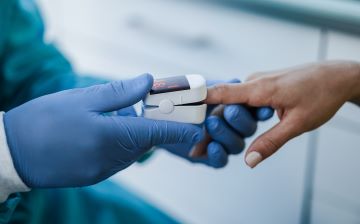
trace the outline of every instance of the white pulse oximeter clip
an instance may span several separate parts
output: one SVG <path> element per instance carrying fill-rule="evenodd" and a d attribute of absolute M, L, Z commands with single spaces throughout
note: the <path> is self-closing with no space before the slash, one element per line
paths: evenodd
<path fill-rule="evenodd" d="M 206 80 L 200 75 L 190 74 L 192 75 L 179 76 L 160 79 L 156 79 L 150 92 L 144 101 L 144 105 L 143 109 L 144 117 L 151 119 L 172 121 L 188 123 L 199 124 L 203 122 L 205 118 L 207 105 L 201 102 L 206 99 L 207 93 Z"/>

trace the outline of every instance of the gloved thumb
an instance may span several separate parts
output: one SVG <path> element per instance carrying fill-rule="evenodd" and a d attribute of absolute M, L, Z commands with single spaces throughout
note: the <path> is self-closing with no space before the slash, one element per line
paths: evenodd
<path fill-rule="evenodd" d="M 88 95 L 92 109 L 96 111 L 103 112 L 107 112 L 119 110 L 119 109 L 130 106 L 138 102 L 145 97 L 150 90 L 152 86 L 153 82 L 153 77 L 149 74 L 144 74 L 133 79 L 119 81 L 115 81 L 100 85 L 90 87 L 90 92 L 93 93 Z"/>
<path fill-rule="evenodd" d="M 300 134 L 300 133 L 297 127 L 289 121 L 283 120 L 272 128 L 258 137 L 250 146 L 245 156 L 245 162 L 249 167 L 253 168 L 257 165 L 262 161 L 273 154 L 285 144 L 286 142 Z"/>

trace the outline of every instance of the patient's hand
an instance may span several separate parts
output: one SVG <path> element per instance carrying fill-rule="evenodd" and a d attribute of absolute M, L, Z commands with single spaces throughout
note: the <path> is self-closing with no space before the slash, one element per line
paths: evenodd
<path fill-rule="evenodd" d="M 222 84 L 209 88 L 206 103 L 211 104 L 227 104 L 242 103 L 257 107 L 262 106 L 269 106 L 275 109 L 278 115 L 280 122 L 259 137 L 252 143 L 247 151 L 245 158 L 246 163 L 252 168 L 262 161 L 273 154 L 289 140 L 303 133 L 314 129 L 322 125 L 330 119 L 347 100 L 359 104 L 360 102 L 360 64 L 355 62 L 343 61 L 328 62 L 313 64 L 308 64 L 278 71 L 259 73 L 250 76 L 247 82 L 239 84 Z"/>
<path fill-rule="evenodd" d="M 250 108 L 244 105 L 233 104 L 235 105 L 213 105 L 208 107 L 206 119 L 203 124 L 198 125 L 203 128 L 205 136 L 199 144 L 189 143 L 181 144 L 161 145 L 161 147 L 174 154 L 194 163 L 201 163 L 214 168 L 222 168 L 227 164 L 229 156 L 241 153 L 245 147 L 244 137 L 245 138 L 253 135 L 256 130 L 258 121 L 263 121 L 272 117 L 274 111 L 270 108 L 266 107 L 254 108 Z M 240 83 L 240 81 L 236 79 L 227 81 L 211 80 L 206 81 L 208 87 L 221 83 Z"/>

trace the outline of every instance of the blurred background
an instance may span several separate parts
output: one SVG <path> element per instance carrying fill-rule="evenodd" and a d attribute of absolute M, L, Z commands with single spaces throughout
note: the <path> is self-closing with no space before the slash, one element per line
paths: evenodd
<path fill-rule="evenodd" d="M 72 61 L 76 70 L 81 73 L 99 75 L 111 79 L 123 79 L 147 72 L 157 76 L 181 75 L 191 73 L 201 73 L 209 79 L 229 79 L 237 77 L 243 80 L 253 72 L 281 68 L 308 62 L 330 59 L 360 59 L 360 2 L 353 0 L 284 1 L 268 0 L 214 0 L 151 0 L 38 0 L 48 28 L 47 38 L 56 43 Z M 351 104 L 344 106 L 330 122 L 318 130 L 301 136 L 290 142 L 274 156 L 253 170 L 246 167 L 243 161 L 243 154 L 232 156 L 226 168 L 217 170 L 194 164 L 173 156 L 164 151 L 158 151 L 146 164 L 136 164 L 112 178 L 185 223 L 278 223 L 360 223 L 360 178 L 357 173 L 360 169 L 359 159 L 360 155 L 360 110 Z M 260 124 L 256 136 L 277 122 L 277 117 Z"/>

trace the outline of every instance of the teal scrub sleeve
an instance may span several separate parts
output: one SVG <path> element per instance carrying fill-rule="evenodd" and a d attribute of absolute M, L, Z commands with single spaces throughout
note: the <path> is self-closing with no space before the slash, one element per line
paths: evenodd
<path fill-rule="evenodd" d="M 136 195 L 125 185 L 108 181 L 104 181 L 98 184 L 86 187 L 78 188 L 44 189 L 35 189 L 30 192 L 22 193 L 22 198 L 16 210 L 12 216 L 9 223 L 14 224 L 18 223 L 35 224 L 51 224 L 55 223 L 78 224 L 131 224 L 146 224 L 150 223 L 163 224 L 175 224 L 179 222 L 161 210 L 145 199 Z"/>
<path fill-rule="evenodd" d="M 54 45 L 45 42 L 44 37 L 44 26 L 39 12 L 33 0 L 4 0 L 0 2 L 0 111 L 6 111 L 14 107 L 39 96 L 50 93 L 70 88 L 82 87 L 105 82 L 104 80 L 90 77 L 75 75 L 69 62 Z M 11 219 L 15 210 L 16 218 L 20 215 L 21 211 L 16 208 L 21 200 L 20 194 L 12 194 L 6 202 L 0 204 L 0 223 L 6 223 Z"/>
<path fill-rule="evenodd" d="M 19 193 L 15 194 L 13 194 L 9 196 L 9 198 L 5 202 L 0 204 L 0 224 L 9 223 L 10 220 L 12 219 L 14 212 L 18 205 L 21 199 L 21 197 Z"/>
<path fill-rule="evenodd" d="M 4 0 L 0 2 L 0 111 L 6 111 L 29 100 L 45 94 L 76 87 L 82 87 L 105 82 L 104 80 L 90 77 L 75 75 L 69 62 L 59 51 L 54 45 L 45 42 L 44 37 L 44 26 L 39 12 L 33 0 Z M 0 204 L 0 223 L 7 223 L 12 216 L 21 198 L 19 194 L 12 194 L 6 202 Z M 20 214 L 17 210 L 16 214 Z"/>
<path fill-rule="evenodd" d="M 3 0 L 0 4 L 2 8 L 0 15 L 0 22 L 1 20 L 0 28 L 3 32 L 0 33 L 4 34 L 0 42 L 2 53 L 0 59 L 1 70 L 0 73 L 2 76 L 0 82 L 0 110 L 8 110 L 29 100 L 40 96 L 62 90 L 71 88 L 88 86 L 94 84 L 103 83 L 106 81 L 95 78 L 75 75 L 69 62 L 59 51 L 54 45 L 47 43 L 44 39 L 44 26 L 39 12 L 33 0 Z"/>

